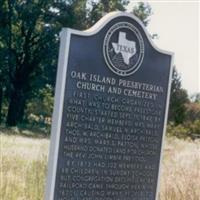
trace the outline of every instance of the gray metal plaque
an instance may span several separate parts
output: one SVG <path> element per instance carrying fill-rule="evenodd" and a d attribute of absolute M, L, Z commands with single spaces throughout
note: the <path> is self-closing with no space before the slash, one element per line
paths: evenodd
<path fill-rule="evenodd" d="M 162 142 L 164 135 L 166 123 L 169 97 L 171 72 L 171 65 L 173 54 L 156 48 L 141 22 L 133 15 L 116 11 L 105 16 L 93 27 L 85 32 L 64 28 L 61 33 L 61 44 L 60 48 L 55 100 L 48 170 L 48 177 L 46 191 L 46 200 L 156 200 L 158 191 L 159 172 L 162 149 Z"/>

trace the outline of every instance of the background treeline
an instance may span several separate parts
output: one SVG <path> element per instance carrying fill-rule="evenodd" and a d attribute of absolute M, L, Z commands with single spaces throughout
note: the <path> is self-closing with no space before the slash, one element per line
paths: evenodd
<path fill-rule="evenodd" d="M 62 27 L 68 27 L 83 30 L 90 27 L 96 22 L 106 13 L 118 10 L 125 11 L 129 1 L 127 0 L 33 0 L 0 0 L 0 124 L 8 126 L 42 127 L 48 130 L 50 126 L 53 106 L 55 82 L 59 44 L 59 33 Z M 191 98 L 188 97 L 187 93 L 181 86 L 181 80 L 179 75 L 174 68 L 172 87 L 169 118 L 169 134 L 183 137 L 195 137 L 200 136 L 200 95 L 196 95 Z M 132 9 L 132 13 L 139 17 L 147 27 L 152 12 L 149 5 L 141 2 Z"/>
<path fill-rule="evenodd" d="M 175 136 L 179 138 L 188 138 L 188 137 L 192 139 L 200 138 L 200 93 L 195 94 L 189 97 L 186 90 L 181 87 L 181 78 L 179 74 L 177 72 L 175 67 L 174 69 L 172 78 L 171 93 L 169 110 L 168 123 L 168 127 L 167 134 L 173 136 Z"/>

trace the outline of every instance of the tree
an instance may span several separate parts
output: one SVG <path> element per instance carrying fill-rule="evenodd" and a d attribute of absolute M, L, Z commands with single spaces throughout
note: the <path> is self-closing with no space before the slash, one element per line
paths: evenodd
<path fill-rule="evenodd" d="M 199 120 L 200 118 L 200 103 L 196 102 L 191 102 L 187 104 L 186 105 L 186 120 L 188 121 L 192 121 Z"/>
<path fill-rule="evenodd" d="M 195 93 L 197 94 L 193 94 L 191 97 L 191 101 L 195 103 L 200 103 L 200 93 Z"/>
<path fill-rule="evenodd" d="M 90 1 L 90 5 L 91 9 L 89 9 L 87 21 L 87 28 L 91 27 L 92 25 L 98 21 L 101 17 L 107 13 L 114 11 L 124 11 L 126 10 L 125 6 L 128 5 L 129 1 L 130 0 L 109 0 L 111 1 L 105 0 L 96 1 L 92 0 L 94 1 Z"/>
<path fill-rule="evenodd" d="M 14 1 L 9 0 L 5 0 L 6 4 L 8 5 L 6 9 L 7 15 L 7 24 L 6 28 L 8 35 L 6 42 L 7 50 L 9 57 L 8 69 L 9 73 L 10 87 L 9 89 L 10 93 L 10 98 L 7 117 L 7 125 L 12 126 L 16 125 L 23 115 L 24 110 L 26 102 L 27 94 L 30 89 L 30 84 L 31 78 L 40 66 L 47 60 L 48 56 L 50 57 L 54 54 L 53 50 L 55 46 L 55 34 L 54 29 L 50 26 L 48 26 L 49 18 L 51 12 L 50 8 L 53 1 L 49 0 L 28 1 L 22 1 L 18 0 Z"/>
<path fill-rule="evenodd" d="M 133 8 L 133 9 L 132 13 L 136 16 L 142 21 L 145 26 L 147 26 L 150 20 L 150 18 L 149 18 L 152 14 L 152 10 L 149 4 L 148 3 L 140 2 Z"/>
<path fill-rule="evenodd" d="M 172 80 L 171 91 L 170 105 L 169 110 L 169 120 L 174 122 L 175 124 L 179 124 L 183 122 L 186 116 L 186 103 L 188 103 L 189 102 L 188 95 L 186 90 L 182 88 L 181 83 L 181 78 L 176 69 L 175 67 L 173 70 Z M 133 14 L 135 15 L 142 21 L 145 26 L 147 26 L 150 20 L 149 18 L 152 14 L 152 10 L 149 4 L 147 3 L 140 2 L 137 6 L 135 6 L 133 10 Z M 153 34 L 152 36 L 153 38 L 158 35 L 157 34 Z"/>
<path fill-rule="evenodd" d="M 27 104 L 27 100 L 37 98 L 37 91 L 41 90 L 46 84 L 50 84 L 54 89 L 57 60 L 57 52 L 59 40 L 58 39 L 59 32 L 62 27 L 67 27 L 79 29 L 86 29 L 92 25 L 107 12 L 118 10 L 124 11 L 125 7 L 128 3 L 128 0 L 114 0 L 108 1 L 102 0 L 98 1 L 94 0 L 72 0 L 68 1 L 64 0 L 57 1 L 51 0 L 36 0 L 32 1 L 10 0 L 2 0 L 0 7 L 2 11 L 0 14 L 1 29 L 0 30 L 0 39 L 4 38 L 0 43 L 0 48 L 3 44 L 4 51 L 1 51 L 0 55 L 1 59 L 0 63 L 1 67 L 0 76 L 2 75 L 7 80 L 7 82 L 0 80 L 0 110 L 3 97 L 1 88 L 6 88 L 6 94 L 9 94 L 9 102 L 7 118 L 7 126 L 14 126 L 23 120 L 24 112 Z M 142 9 L 147 5 L 141 6 L 137 9 Z M 142 18 L 142 20 L 146 20 L 148 14 L 145 14 L 146 18 Z M 149 10 L 148 9 L 143 11 L 145 12 Z"/>
<path fill-rule="evenodd" d="M 56 54 L 58 47 L 58 35 L 62 26 L 80 29 L 86 29 L 91 21 L 91 12 L 95 13 L 99 9 L 103 16 L 103 12 L 119 9 L 126 9 L 122 6 L 129 2 L 126 0 L 98 1 L 100 2 L 91 1 L 98 9 L 89 9 L 87 0 L 72 0 L 68 1 L 62 0 L 58 1 L 48 0 L 26 1 L 16 0 L 4 0 L 1 7 L 4 14 L 5 21 L 5 25 L 4 29 L 7 34 L 0 33 L 0 37 L 6 34 L 4 45 L 7 56 L 7 68 L 9 83 L 7 87 L 7 90 L 9 94 L 9 104 L 7 118 L 7 126 L 16 126 L 23 118 L 24 112 L 26 105 L 27 99 L 33 98 L 36 93 L 32 91 L 38 90 L 50 83 L 50 84 L 54 85 L 57 60 L 57 54 Z M 0 104 L 1 102 L 1 92 L 0 90 Z M 6 63 L 6 59 L 3 59 L 5 64 Z M 47 76 L 51 74 L 50 78 Z M 5 72 L 1 73 L 5 75 Z"/>
<path fill-rule="evenodd" d="M 56 27 L 59 32 L 62 27 L 76 28 L 81 29 L 85 29 L 87 22 L 87 11 L 88 13 L 87 4 L 87 0 L 72 0 L 68 1 L 63 0 L 59 1 L 55 1 L 52 5 L 52 7 L 55 12 L 51 12 L 52 20 L 51 22 L 55 28 Z"/>
<path fill-rule="evenodd" d="M 181 78 L 176 69 L 175 67 L 173 70 L 171 88 L 171 93 L 169 111 L 169 120 L 174 122 L 176 125 L 181 123 L 184 121 L 186 113 L 186 103 L 190 102 L 189 101 L 187 93 L 187 91 L 181 87 Z"/>
<path fill-rule="evenodd" d="M 7 48 L 8 50 L 8 44 L 6 43 L 8 36 L 8 28 L 7 30 L 8 22 L 8 18 L 9 16 L 7 10 L 8 10 L 8 6 L 5 1 L 6 0 L 0 0 L 0 39 L 0 124 L 2 120 L 2 108 L 3 106 L 5 89 L 8 85 L 8 62 L 9 62 L 8 58 L 8 53 Z"/>

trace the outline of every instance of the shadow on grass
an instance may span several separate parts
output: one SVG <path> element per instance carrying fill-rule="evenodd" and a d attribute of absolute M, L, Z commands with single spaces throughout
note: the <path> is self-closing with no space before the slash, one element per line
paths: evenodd
<path fill-rule="evenodd" d="M 25 125 L 20 125 L 16 127 L 6 127 L 5 125 L 1 125 L 0 128 L 0 134 L 13 135 L 17 135 L 30 138 L 49 138 L 50 136 L 50 128 L 48 127 L 35 126 Z"/>

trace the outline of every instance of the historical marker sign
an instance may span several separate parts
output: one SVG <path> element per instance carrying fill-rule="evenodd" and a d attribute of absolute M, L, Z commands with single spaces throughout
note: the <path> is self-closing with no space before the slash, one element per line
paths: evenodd
<path fill-rule="evenodd" d="M 116 12 L 105 16 L 92 28 L 85 32 L 64 28 L 61 33 L 61 41 L 56 88 L 56 93 L 53 120 L 46 193 L 46 200 L 153 200 L 157 198 L 159 170 L 161 155 L 162 143 L 167 117 L 170 86 L 172 54 L 168 52 L 162 51 L 155 47 L 142 24 L 135 16 L 126 13 Z"/>

